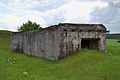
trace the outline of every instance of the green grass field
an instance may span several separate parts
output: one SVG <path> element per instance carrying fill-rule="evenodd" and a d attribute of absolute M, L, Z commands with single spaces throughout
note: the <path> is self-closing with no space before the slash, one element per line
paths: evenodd
<path fill-rule="evenodd" d="M 20 54 L 16 53 L 15 54 L 11 54 L 10 47 L 10 43 L 9 38 L 11 33 L 7 31 L 0 31 L 0 80 L 120 80 L 120 43 L 115 42 L 118 40 L 107 40 L 107 53 L 103 53 L 98 51 L 92 50 L 82 50 L 79 52 L 70 56 L 69 56 L 62 60 L 55 62 L 54 62 L 44 59 L 32 56 L 28 56 L 24 54 Z"/>

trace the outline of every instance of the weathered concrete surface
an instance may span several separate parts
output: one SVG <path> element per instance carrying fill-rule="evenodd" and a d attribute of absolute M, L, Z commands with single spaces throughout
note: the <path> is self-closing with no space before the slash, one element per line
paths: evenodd
<path fill-rule="evenodd" d="M 59 53 L 59 45 L 58 43 L 60 39 L 58 38 L 60 37 L 57 38 L 58 33 L 55 31 L 49 30 L 44 32 L 34 31 L 33 31 L 21 33 L 13 33 L 12 40 L 12 50 L 15 52 L 20 52 L 28 54 L 31 54 L 37 56 L 43 57 L 51 60 L 55 60 L 57 59 L 55 55 L 58 55 L 54 53 Z"/>
<path fill-rule="evenodd" d="M 86 47 L 90 49 L 97 49 L 101 51 L 105 51 L 106 49 L 106 28 L 101 24 L 71 24 L 65 23 L 67 24 L 62 24 L 51 26 L 42 30 L 31 31 L 25 32 L 19 32 L 13 33 L 12 38 L 11 36 L 11 41 L 12 51 L 17 52 L 19 52 L 33 55 L 46 58 L 47 59 L 54 60 L 58 60 L 70 54 L 78 51 L 82 49 L 80 48 L 86 48 Z M 81 43 L 82 42 L 84 43 Z"/>

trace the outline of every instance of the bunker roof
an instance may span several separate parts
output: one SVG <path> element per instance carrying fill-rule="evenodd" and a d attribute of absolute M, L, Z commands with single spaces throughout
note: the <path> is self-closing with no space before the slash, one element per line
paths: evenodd
<path fill-rule="evenodd" d="M 78 29 L 82 31 L 100 31 L 107 32 L 107 31 L 106 27 L 102 24 L 83 24 L 69 23 L 60 23 L 57 25 L 52 25 L 48 27 L 40 29 L 41 30 L 33 30 L 36 31 L 40 31 L 40 32 L 48 30 L 55 30 L 61 27 L 68 28 L 72 28 L 70 27 Z M 16 33 L 22 33 L 20 32 L 13 32 Z M 31 32 L 30 30 L 29 32 Z"/>
<path fill-rule="evenodd" d="M 52 29 L 53 30 L 58 28 L 59 27 L 68 27 L 66 28 L 74 27 L 79 29 L 80 30 L 89 30 L 93 31 L 91 30 L 101 31 L 105 31 L 106 32 L 107 31 L 106 27 L 102 24 L 82 24 L 68 23 L 60 23 L 57 25 L 52 25 L 46 28 L 43 29 Z"/>

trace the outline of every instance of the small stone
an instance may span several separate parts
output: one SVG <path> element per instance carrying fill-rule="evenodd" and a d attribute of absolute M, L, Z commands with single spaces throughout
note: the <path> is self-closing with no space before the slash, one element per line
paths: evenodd
<path fill-rule="evenodd" d="M 26 76 L 28 75 L 28 72 L 23 72 L 23 75 Z"/>
<path fill-rule="evenodd" d="M 10 60 L 11 59 L 7 59 L 8 63 Z"/>
<path fill-rule="evenodd" d="M 12 63 L 16 63 L 16 61 L 12 61 Z"/>
<path fill-rule="evenodd" d="M 16 59 L 12 59 L 15 61 L 16 61 Z"/>

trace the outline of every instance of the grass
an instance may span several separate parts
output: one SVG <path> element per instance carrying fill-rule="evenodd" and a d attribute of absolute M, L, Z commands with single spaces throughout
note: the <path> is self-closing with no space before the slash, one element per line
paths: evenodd
<path fill-rule="evenodd" d="M 82 50 L 79 52 L 70 56 L 69 56 L 62 60 L 55 62 L 54 62 L 44 59 L 32 56 L 30 56 L 23 54 L 19 54 L 17 53 L 11 54 L 10 48 L 9 44 L 10 45 L 9 37 L 11 33 L 12 32 L 4 31 L 0 31 L 0 80 L 119 80 L 120 76 L 120 43 L 117 43 L 116 40 L 111 39 L 106 41 L 109 43 L 107 45 L 108 49 L 107 53 L 103 53 L 98 51 L 92 50 Z"/>
<path fill-rule="evenodd" d="M 118 43 L 117 41 L 119 40 L 114 39 L 111 39 L 107 40 L 107 43 L 108 51 L 112 54 L 116 56 L 120 56 L 120 42 Z"/>

